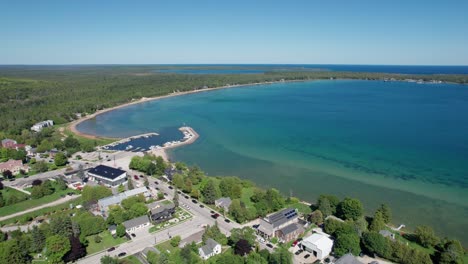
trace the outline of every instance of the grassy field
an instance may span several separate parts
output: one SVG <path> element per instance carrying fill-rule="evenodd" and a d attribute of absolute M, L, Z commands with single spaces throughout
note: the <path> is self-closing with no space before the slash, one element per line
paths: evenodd
<path fill-rule="evenodd" d="M 27 200 L 11 205 L 0 208 L 0 216 L 4 216 L 12 214 L 49 203 L 57 200 L 68 193 L 69 192 L 75 192 L 74 190 L 70 189 L 66 189 L 64 190 L 60 190 L 50 195 L 42 197 L 38 199 L 33 199 Z M 23 194 L 25 193 L 20 193 Z"/>
<path fill-rule="evenodd" d="M 252 207 L 254 206 L 251 200 L 250 199 L 252 196 L 256 187 L 251 187 L 247 188 L 243 188 L 242 191 L 241 198 L 241 202 L 243 202 L 245 204 L 246 208 Z"/>
<path fill-rule="evenodd" d="M 63 125 L 54 126 L 57 128 L 56 131 L 62 131 L 63 135 L 68 136 L 72 136 L 77 139 L 80 143 L 80 145 L 86 144 L 86 143 L 90 142 L 97 146 L 100 146 L 109 144 L 119 139 L 110 138 L 106 138 L 100 137 L 95 139 L 91 139 L 81 136 L 75 134 L 71 132 L 68 128 L 68 124 L 61 124 Z"/>
<path fill-rule="evenodd" d="M 0 191 L 2 194 L 4 201 L 8 200 L 8 198 L 14 195 L 15 196 L 21 200 L 22 200 L 28 197 L 28 195 L 22 192 L 12 188 L 6 187 L 4 187 L 4 189 Z"/>
<path fill-rule="evenodd" d="M 65 203 L 58 205 L 44 208 L 28 213 L 8 219 L 0 222 L 1 226 L 9 224 L 13 224 L 19 222 L 24 222 L 23 219 L 29 219 L 29 218 L 33 219 L 39 216 L 42 216 L 56 213 L 70 208 L 70 204 L 77 205 L 81 203 L 81 198 L 75 198 Z"/>
<path fill-rule="evenodd" d="M 157 249 L 161 251 L 159 252 L 166 252 L 168 251 L 172 253 L 173 252 L 177 250 L 181 250 L 177 247 L 173 247 L 170 243 L 170 240 L 169 240 L 167 241 L 166 241 L 157 245 L 156 246 Z"/>
<path fill-rule="evenodd" d="M 89 242 L 88 246 L 87 247 L 87 255 L 92 254 L 110 248 L 110 247 L 118 245 L 127 241 L 125 238 L 113 238 L 109 231 L 105 231 L 99 234 L 100 237 L 101 235 L 102 241 L 99 243 L 95 243 L 94 238 L 95 235 L 90 236 L 86 237 Z"/>

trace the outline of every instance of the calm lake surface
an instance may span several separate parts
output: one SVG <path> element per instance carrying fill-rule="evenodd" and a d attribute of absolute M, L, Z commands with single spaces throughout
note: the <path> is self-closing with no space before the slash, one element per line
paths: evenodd
<path fill-rule="evenodd" d="M 191 126 L 201 135 L 194 144 L 172 150 L 169 154 L 172 159 L 198 165 L 210 175 L 233 175 L 253 180 L 260 186 L 277 188 L 287 195 L 291 190 L 295 196 L 312 201 L 321 193 L 331 193 L 343 197 L 348 196 L 361 198 L 369 213 L 384 201 L 392 207 L 395 225 L 402 223 L 410 227 L 422 224 L 429 224 L 442 236 L 447 235 L 468 242 L 467 228 L 468 208 L 468 86 L 449 84 L 421 84 L 401 82 L 359 81 L 312 81 L 243 87 L 179 96 L 130 106 L 100 115 L 93 119 L 82 123 L 77 127 L 82 132 L 104 136 L 121 137 L 150 132 L 158 132 L 185 124 Z"/>

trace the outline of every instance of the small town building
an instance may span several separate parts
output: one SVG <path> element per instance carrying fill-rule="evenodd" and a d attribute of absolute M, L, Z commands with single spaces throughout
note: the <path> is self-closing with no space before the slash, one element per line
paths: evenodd
<path fill-rule="evenodd" d="M 357 260 L 357 258 L 353 255 L 350 253 L 344 255 L 335 261 L 335 264 L 364 264 L 361 261 Z"/>
<path fill-rule="evenodd" d="M 379 233 L 380 234 L 384 237 L 387 237 L 393 240 L 395 240 L 395 234 L 391 232 L 388 230 L 387 230 L 383 229 L 385 230 L 380 230 Z"/>
<path fill-rule="evenodd" d="M 229 210 L 229 208 L 232 202 L 230 198 L 231 197 L 223 197 L 216 200 L 215 201 L 215 206 L 219 207 L 224 209 L 225 212 L 228 212 Z"/>
<path fill-rule="evenodd" d="M 3 139 L 1 142 L 1 147 L 5 148 L 19 150 L 19 149 L 23 149 L 27 146 L 24 144 L 18 144 L 17 141 L 16 141 L 12 139 Z"/>
<path fill-rule="evenodd" d="M 103 212 L 110 206 L 112 205 L 116 205 L 120 204 L 123 200 L 133 196 L 139 195 L 143 195 L 147 197 L 151 196 L 146 187 L 141 187 L 130 190 L 111 196 L 103 198 L 98 200 L 98 205 L 100 210 Z"/>
<path fill-rule="evenodd" d="M 127 181 L 127 175 L 126 171 L 103 165 L 100 165 L 96 167 L 91 169 L 87 172 L 89 179 L 94 181 L 98 183 L 102 183 L 108 186 L 114 187 L 124 183 Z"/>
<path fill-rule="evenodd" d="M 29 168 L 27 165 L 23 165 L 22 161 L 20 160 L 15 160 L 11 159 L 6 162 L 4 162 L 0 163 L 0 173 L 3 173 L 4 171 L 8 171 L 12 172 L 13 175 L 15 175 L 19 174 L 22 169 L 25 173 L 29 172 Z"/>
<path fill-rule="evenodd" d="M 131 233 L 136 231 L 140 229 L 150 225 L 150 223 L 149 219 L 147 215 L 145 215 L 138 217 L 124 222 L 121 224 L 123 224 L 125 228 L 127 233 Z"/>
<path fill-rule="evenodd" d="M 32 132 L 33 131 L 38 132 L 42 131 L 43 128 L 53 126 L 54 124 L 55 123 L 51 120 L 46 120 L 44 121 L 39 122 L 35 124 L 31 127 Z"/>
<path fill-rule="evenodd" d="M 301 244 L 302 244 L 302 249 L 309 252 L 313 254 L 317 259 L 322 260 L 328 256 L 331 252 L 333 247 L 333 240 L 328 237 L 327 235 L 318 233 L 315 233 L 310 236 L 304 239 Z"/>
<path fill-rule="evenodd" d="M 174 214 L 176 210 L 175 205 L 172 203 L 167 203 L 157 202 L 152 204 L 151 203 L 148 207 L 150 208 L 150 218 L 153 223 L 158 223 L 169 220 L 169 219 L 173 218 Z"/>
<path fill-rule="evenodd" d="M 116 234 L 117 226 L 115 225 L 110 225 L 108 228 L 108 229 L 111 234 L 111 235 L 115 235 Z"/>
<path fill-rule="evenodd" d="M 296 209 L 292 208 L 288 208 L 280 211 L 276 213 L 270 215 L 260 220 L 259 226 L 257 230 L 258 234 L 266 239 L 270 239 L 274 237 L 278 237 L 280 234 L 279 230 L 293 223 L 297 223 L 298 219 L 298 215 Z M 288 231 L 290 230 L 285 230 Z"/>
<path fill-rule="evenodd" d="M 298 236 L 304 232 L 304 228 L 299 224 L 297 223 L 293 223 L 291 224 L 286 226 L 280 229 L 276 232 L 277 234 L 278 239 L 282 242 L 288 242 L 292 240 L 294 240 L 299 237 Z"/>
<path fill-rule="evenodd" d="M 221 253 L 221 245 L 213 239 L 209 238 L 206 242 L 205 245 L 199 248 L 199 254 L 202 259 L 206 260 L 211 257 L 213 256 Z"/>

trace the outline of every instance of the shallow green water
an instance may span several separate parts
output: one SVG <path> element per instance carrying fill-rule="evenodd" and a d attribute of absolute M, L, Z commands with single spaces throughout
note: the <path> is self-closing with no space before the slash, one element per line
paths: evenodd
<path fill-rule="evenodd" d="M 403 223 L 410 227 L 419 224 L 431 224 L 440 234 L 457 237 L 468 243 L 468 236 L 459 231 L 467 229 L 468 198 L 468 87 L 460 85 L 362 81 L 316 81 L 300 83 L 287 83 L 221 90 L 170 98 L 124 108 L 101 115 L 94 120 L 83 123 L 78 127 L 81 131 L 107 136 L 127 136 L 185 124 L 194 128 L 201 136 L 195 144 L 173 150 L 170 154 L 173 159 L 199 165 L 210 175 L 235 175 L 253 180 L 261 186 L 275 187 L 286 193 L 292 192 L 303 199 L 312 200 L 322 193 L 333 193 L 342 197 L 349 196 L 359 197 L 370 211 L 383 201 L 390 204 L 394 211 L 395 224 Z"/>

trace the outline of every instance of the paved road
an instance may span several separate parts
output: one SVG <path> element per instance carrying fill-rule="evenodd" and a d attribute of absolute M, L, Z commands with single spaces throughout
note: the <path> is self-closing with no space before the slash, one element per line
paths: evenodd
<path fill-rule="evenodd" d="M 44 208 L 53 206 L 61 204 L 73 199 L 77 198 L 82 195 L 80 194 L 78 195 L 66 196 L 52 202 L 28 209 L 17 213 L 1 217 L 0 216 L 0 221 L 2 221 L 8 219 L 25 214 L 31 212 Z"/>
<path fill-rule="evenodd" d="M 186 204 L 189 208 L 188 211 L 193 214 L 193 218 L 187 221 L 169 228 L 152 234 L 148 233 L 148 229 L 140 230 L 134 234 L 137 236 L 132 240 L 117 247 L 117 249 L 111 252 L 106 251 L 81 259 L 78 263 L 100 264 L 100 258 L 106 255 L 113 256 L 117 256 L 120 252 L 125 252 L 127 256 L 140 252 L 146 247 L 150 247 L 170 239 L 170 237 L 179 236 L 183 239 L 203 230 L 205 225 L 213 225 L 216 221 L 220 229 L 224 234 L 229 235 L 232 228 L 240 228 L 241 226 L 234 222 L 226 223 L 221 215 L 217 220 L 216 220 L 211 217 L 210 208 L 207 207 L 201 208 L 198 203 L 193 203 L 190 199 L 186 199 L 183 195 L 179 195 L 179 203 L 183 208 L 187 210 L 182 204 Z M 158 187 L 161 192 L 169 194 L 165 197 L 168 199 L 173 199 L 174 190 L 169 188 L 169 185 L 159 180 L 149 179 L 151 189 Z M 156 186 L 155 181 L 159 182 Z"/>

